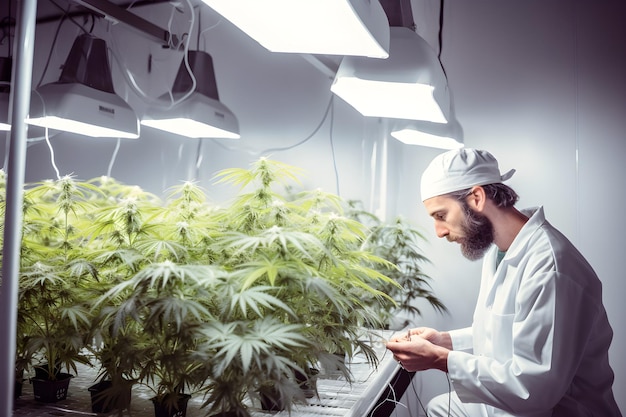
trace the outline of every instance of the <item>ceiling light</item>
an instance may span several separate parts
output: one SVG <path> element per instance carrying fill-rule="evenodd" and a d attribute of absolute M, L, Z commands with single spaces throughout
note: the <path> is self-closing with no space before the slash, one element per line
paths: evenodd
<path fill-rule="evenodd" d="M 384 60 L 380 60 L 348 56 L 343 58 L 331 87 L 333 92 L 365 116 L 421 120 L 442 123 L 447 122 L 449 116 L 450 100 L 446 78 L 441 65 L 435 52 L 427 42 L 411 29 L 406 27 L 390 27 L 390 56 Z"/>
<path fill-rule="evenodd" d="M 389 23 L 379 0 L 202 0 L 209 6 L 270 51 L 293 53 L 365 56 L 384 59 L 388 56 L 389 34 Z"/>
<path fill-rule="evenodd" d="M 122 98 L 115 94 L 108 59 L 106 42 L 89 34 L 83 34 L 76 38 L 65 63 L 59 81 L 44 85 L 34 90 L 31 99 L 30 113 L 26 121 L 28 124 L 95 137 L 110 137 L 133 138 L 139 137 L 139 123 L 134 111 Z"/>
<path fill-rule="evenodd" d="M 463 147 L 463 133 L 460 124 L 455 120 L 445 123 L 436 123 L 423 121 L 407 120 L 397 122 L 390 135 L 405 144 L 424 146 L 445 149 L 455 149 Z"/>
<path fill-rule="evenodd" d="M 0 94 L 0 131 L 11 131 L 11 124 L 9 120 L 9 93 L 2 91 Z"/>
<path fill-rule="evenodd" d="M 188 51 L 188 63 L 191 70 L 191 76 L 185 60 L 181 63 L 171 94 L 167 93 L 160 97 L 161 105 L 149 108 L 142 119 L 141 124 L 176 134 L 194 138 L 217 138 L 240 139 L 239 128 L 237 118 L 219 99 L 212 58 L 208 53 L 200 51 Z"/>
<path fill-rule="evenodd" d="M 11 127 L 11 123 L 9 119 L 9 109 L 10 91 L 12 63 L 12 59 L 7 57 L 0 57 L 0 131 L 10 131 Z"/>

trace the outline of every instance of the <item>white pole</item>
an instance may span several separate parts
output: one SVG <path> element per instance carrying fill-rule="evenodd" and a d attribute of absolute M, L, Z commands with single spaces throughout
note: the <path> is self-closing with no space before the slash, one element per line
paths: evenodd
<path fill-rule="evenodd" d="M 9 416 L 13 414 L 15 370 L 17 303 L 18 283 L 20 264 L 20 252 L 22 232 L 22 220 L 23 190 L 25 171 L 27 128 L 25 122 L 30 106 L 30 100 L 36 18 L 37 0 L 18 0 L 18 15 L 15 34 L 10 106 L 11 126 L 6 193 L 6 207 L 4 223 L 4 241 L 2 251 L 2 279 L 0 287 L 0 381 L 4 381 L 0 389 L 0 415 Z"/>

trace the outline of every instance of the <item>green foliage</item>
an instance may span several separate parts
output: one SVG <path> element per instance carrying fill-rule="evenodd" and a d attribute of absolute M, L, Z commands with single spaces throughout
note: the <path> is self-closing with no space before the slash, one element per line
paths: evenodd
<path fill-rule="evenodd" d="M 145 384 L 154 390 L 155 398 L 173 398 L 171 394 L 203 392 L 208 413 L 227 411 L 247 417 L 249 401 L 268 386 L 274 386 L 288 410 L 294 402 L 306 400 L 292 375 L 314 366 L 339 370 L 350 380 L 350 371 L 334 354 L 340 352 L 350 358 L 361 352 L 374 367 L 379 362 L 368 340 L 377 337 L 373 329 L 382 327 L 387 317 L 380 312 L 395 310 L 398 291 L 403 285 L 399 271 L 415 280 L 419 288 L 407 287 L 400 305 L 415 295 L 429 297 L 435 307 L 438 300 L 424 288 L 426 277 L 410 265 L 424 258 L 417 255 L 393 258 L 391 252 L 406 253 L 405 249 L 382 239 L 383 229 L 372 228 L 343 211 L 346 204 L 338 196 L 315 189 L 291 195 L 288 190 L 298 179 L 299 170 L 279 162 L 260 158 L 249 169 L 235 168 L 222 171 L 214 179 L 239 189 L 235 197 L 224 208 L 210 203 L 204 190 L 191 181 L 170 189 L 164 201 L 136 186 L 127 186 L 105 176 L 82 183 L 69 177 L 33 185 L 25 190 L 23 236 L 20 281 L 18 359 L 24 366 L 42 360 L 76 370 L 76 362 L 86 362 L 85 349 L 90 351 L 100 372 L 97 378 Z M 407 235 L 397 235 L 411 247 Z M 372 243 L 384 243 L 387 253 Z"/>
<path fill-rule="evenodd" d="M 90 363 L 82 351 L 86 344 L 88 331 L 91 324 L 90 289 L 98 279 L 97 269 L 85 250 L 87 241 L 79 231 L 85 223 L 83 215 L 93 208 L 86 198 L 87 194 L 99 191 L 90 185 L 77 183 L 70 177 L 65 177 L 56 182 L 46 181 L 26 190 L 24 196 L 24 228 L 18 296 L 18 318 L 17 337 L 21 367 L 27 368 L 34 360 L 45 366 L 48 378 L 54 380 L 57 372 L 64 368 L 75 373 L 77 363 Z"/>
<path fill-rule="evenodd" d="M 429 283 L 430 277 L 423 272 L 422 265 L 430 261 L 422 254 L 420 243 L 426 240 L 419 230 L 402 217 L 397 217 L 390 222 L 383 222 L 375 215 L 363 209 L 361 203 L 357 201 L 349 201 L 350 217 L 369 226 L 369 233 L 363 244 L 363 248 L 387 262 L 373 262 L 371 266 L 391 279 L 394 283 L 382 282 L 379 289 L 394 299 L 397 303 L 397 308 L 389 310 L 384 308 L 379 312 L 384 322 L 388 323 L 397 313 L 405 313 L 406 317 L 419 316 L 423 313 L 416 302 L 421 299 L 426 300 L 430 306 L 439 312 L 443 313 L 447 311 L 445 305 L 434 294 Z"/>

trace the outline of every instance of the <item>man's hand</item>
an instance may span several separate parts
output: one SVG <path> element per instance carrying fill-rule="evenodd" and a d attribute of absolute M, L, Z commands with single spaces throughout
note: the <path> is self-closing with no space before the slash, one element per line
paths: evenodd
<path fill-rule="evenodd" d="M 447 359 L 448 353 L 452 346 L 451 339 L 447 332 L 439 332 L 433 329 L 423 327 L 412 329 L 407 332 L 394 335 L 386 345 L 387 349 L 393 352 L 394 358 L 405 369 L 412 372 L 430 369 L 437 369 L 447 372 Z"/>
<path fill-rule="evenodd" d="M 452 351 L 452 342 L 450 336 L 448 332 L 440 332 L 434 329 L 426 327 L 419 327 L 408 331 L 411 336 L 418 336 L 434 344 L 445 348 Z"/>

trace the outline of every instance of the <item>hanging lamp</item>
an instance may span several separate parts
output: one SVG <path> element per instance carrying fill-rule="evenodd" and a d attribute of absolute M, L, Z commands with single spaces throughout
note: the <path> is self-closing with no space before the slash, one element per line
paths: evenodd
<path fill-rule="evenodd" d="M 390 27 L 390 43 L 389 58 L 381 60 L 349 56 L 343 57 L 330 90 L 365 116 L 406 119 L 444 123 L 448 120 L 450 103 L 447 80 L 435 52 L 428 43 L 410 28 L 404 27 Z"/>
<path fill-rule="evenodd" d="M 10 131 L 11 127 L 11 122 L 9 118 L 10 82 L 11 84 L 12 59 L 8 57 L 0 57 L 0 131 Z"/>
<path fill-rule="evenodd" d="M 32 92 L 30 115 L 25 122 L 31 125 L 95 137 L 139 138 L 139 122 L 133 109 L 120 97 L 115 93 L 109 65 L 106 42 L 89 34 L 82 34 L 76 38 L 63 67 L 61 75 L 58 81 L 41 86 Z"/>
<path fill-rule="evenodd" d="M 379 0 L 219 0 L 201 0 L 271 52 L 365 56 L 384 59 L 388 56 L 389 30 L 386 16 Z"/>
<path fill-rule="evenodd" d="M 161 104 L 153 106 L 147 109 L 141 121 L 142 125 L 193 138 L 217 138 L 240 139 L 238 121 L 235 115 L 223 104 L 219 101 L 219 97 L 212 58 L 208 53 L 201 51 L 188 51 L 188 62 L 191 74 L 184 60 L 180 66 L 170 94 L 166 93 L 159 98 Z"/>

